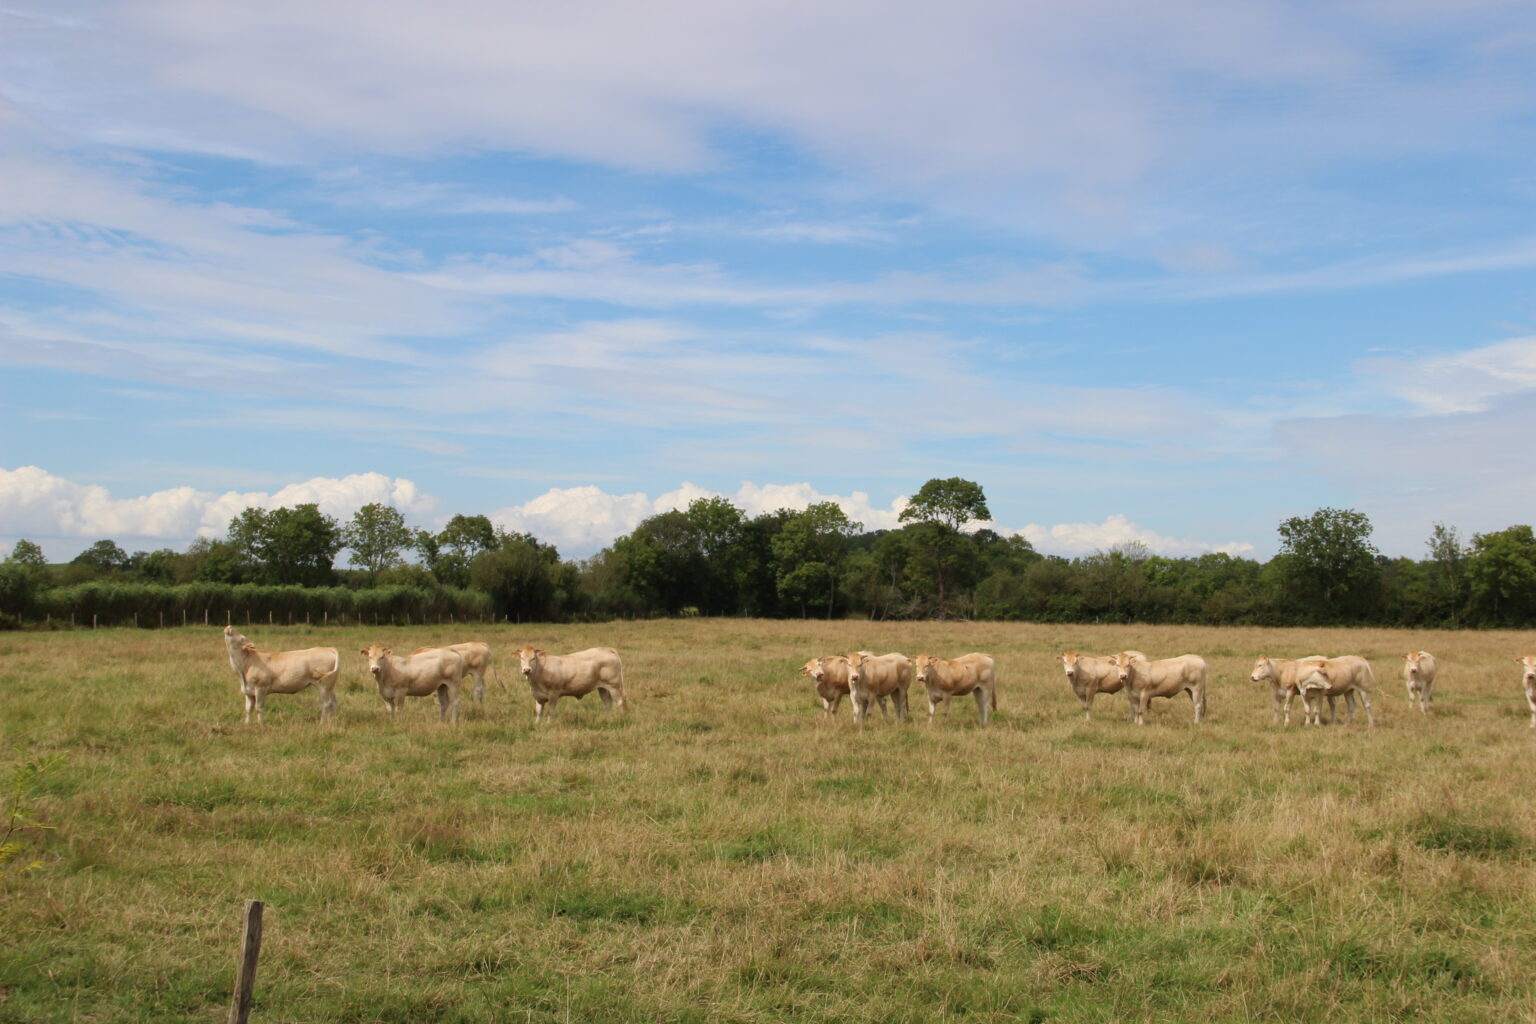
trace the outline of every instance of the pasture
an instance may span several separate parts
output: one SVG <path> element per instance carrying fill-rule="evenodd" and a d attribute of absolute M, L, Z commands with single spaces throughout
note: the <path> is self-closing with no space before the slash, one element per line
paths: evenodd
<path fill-rule="evenodd" d="M 1531 1020 L 1536 1013 L 1536 743 L 1513 658 L 1536 647 L 1530 634 L 713 620 L 590 625 L 351 629 L 240 627 L 264 650 L 336 645 L 343 653 L 338 716 L 322 727 L 316 691 L 268 699 L 266 726 L 247 726 L 218 629 L 0 634 L 0 762 L 59 755 L 28 804 L 54 831 L 27 834 L 23 859 L 41 866 L 0 877 L 0 1021 L 214 1021 L 228 1006 L 242 898 L 266 900 L 267 922 L 253 1020 L 362 1022 L 1233 1021 Z M 932 729 L 918 687 L 909 723 L 824 721 L 811 683 L 795 672 L 809 655 L 860 649 L 996 656 L 1000 710 L 984 730 L 968 697 Z M 391 722 L 356 650 L 374 639 L 399 650 L 472 638 L 493 643 L 511 700 L 491 683 L 483 712 L 465 698 L 459 727 L 438 724 L 435 701 L 415 700 Z M 1148 727 L 1126 725 L 1122 696 L 1102 696 L 1087 723 L 1053 656 L 1064 648 L 1102 654 L 1129 646 L 1159 658 L 1194 651 L 1211 664 L 1208 720 L 1194 727 L 1189 700 L 1154 701 Z M 1247 678 L 1255 654 L 1362 653 L 1375 663 L 1377 727 L 1271 725 L 1269 688 Z M 554 720 L 534 729 L 532 700 L 509 652 L 526 642 L 560 653 L 600 643 L 622 652 L 631 711 L 608 719 L 596 699 L 560 701 Z M 1440 659 L 1434 716 L 1408 712 L 1400 655 L 1422 646 Z"/>

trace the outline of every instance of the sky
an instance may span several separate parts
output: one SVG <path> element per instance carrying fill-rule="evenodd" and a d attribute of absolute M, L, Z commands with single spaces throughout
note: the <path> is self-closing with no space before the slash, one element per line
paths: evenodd
<path fill-rule="evenodd" d="M 240 508 L 312 501 L 342 520 L 374 500 L 398 507 L 415 527 L 437 528 L 455 513 L 482 514 L 585 557 L 651 514 L 715 494 L 756 513 L 833 499 L 868 529 L 894 526 L 907 497 L 931 477 L 963 476 L 984 486 L 996 529 L 1069 556 L 1138 540 L 1156 553 L 1273 555 L 1280 521 L 1327 506 L 1365 511 L 1383 554 L 1421 557 L 1435 521 L 1471 534 L 1532 521 L 1536 384 L 1536 7 L 1523 0 L 1166 0 L 1001 0 L 804 2 L 399 0 L 0 0 L 0 553 L 25 536 L 58 561 L 107 536 L 132 552 L 221 535 Z"/>

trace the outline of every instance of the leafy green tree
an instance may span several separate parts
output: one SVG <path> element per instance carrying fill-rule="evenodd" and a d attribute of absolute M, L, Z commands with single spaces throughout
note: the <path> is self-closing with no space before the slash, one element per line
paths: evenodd
<path fill-rule="evenodd" d="M 1467 572 L 1473 606 L 1484 624 L 1495 625 L 1528 626 L 1536 621 L 1536 539 L 1530 525 L 1516 525 L 1501 531 L 1474 535 L 1467 565 Z"/>
<path fill-rule="evenodd" d="M 732 614 L 737 610 L 749 567 L 742 541 L 746 519 L 742 510 L 724 497 L 696 498 L 688 506 L 685 515 L 695 562 L 700 568 L 700 576 L 695 580 L 696 596 L 691 603 L 707 614 Z"/>
<path fill-rule="evenodd" d="M 477 554 L 470 567 L 469 585 L 490 595 L 496 614 L 524 621 L 551 621 L 561 613 L 562 579 L 557 549 L 525 533 L 498 533 L 496 547 Z"/>
<path fill-rule="evenodd" d="M 109 538 L 97 541 L 79 554 L 71 561 L 70 565 L 83 567 L 98 576 L 105 576 L 125 569 L 129 562 L 129 557 L 123 549 Z"/>
<path fill-rule="evenodd" d="M 1281 540 L 1279 568 L 1286 600 L 1312 622 L 1356 621 L 1365 615 L 1379 596 L 1381 572 L 1377 562 L 1377 552 L 1369 539 L 1373 529 L 1368 516 L 1356 510 L 1321 508 L 1308 517 L 1291 517 L 1277 527 Z"/>
<path fill-rule="evenodd" d="M 46 558 L 41 548 L 37 543 L 25 538 L 19 538 L 5 560 L 8 563 L 32 567 L 40 570 L 46 568 L 47 564 Z"/>
<path fill-rule="evenodd" d="M 777 572 L 778 591 L 785 601 L 800 606 L 802 617 L 810 603 L 825 601 L 826 617 L 830 619 L 833 615 L 844 565 L 848 556 L 850 538 L 862 528 L 862 524 L 851 520 L 835 502 L 819 502 L 786 518 L 772 545 Z"/>
<path fill-rule="evenodd" d="M 365 569 L 368 573 L 370 587 L 375 584 L 381 570 L 402 564 L 401 552 L 413 545 L 414 535 L 407 526 L 403 514 L 393 507 L 379 503 L 371 503 L 358 509 L 349 524 L 341 530 L 341 541 L 351 552 L 351 560 Z"/>
<path fill-rule="evenodd" d="M 480 553 L 495 549 L 499 543 L 495 528 L 487 516 L 455 514 L 436 535 L 421 530 L 416 534 L 415 543 L 428 567 L 437 579 L 449 586 L 462 587 L 468 584 L 470 565 Z"/>
<path fill-rule="evenodd" d="M 1438 594 L 1437 604 L 1443 617 L 1454 629 L 1459 623 L 1459 614 L 1469 597 L 1467 572 L 1468 550 L 1462 542 L 1457 528 L 1436 522 L 1426 544 L 1432 569 L 1432 578 Z"/>
<path fill-rule="evenodd" d="M 176 583 L 176 570 L 180 556 L 170 548 L 163 548 L 148 552 L 143 551 L 135 552 L 128 560 L 126 568 L 131 574 L 143 582 L 165 585 L 170 585 Z"/>
<path fill-rule="evenodd" d="M 915 557 L 909 567 L 909 574 L 915 569 L 917 579 L 928 578 L 936 589 L 938 618 L 946 618 L 950 590 L 958 574 L 977 567 L 976 547 L 962 532 L 964 525 L 974 521 L 989 521 L 991 517 L 981 485 L 957 477 L 929 479 L 912 497 L 899 519 L 910 524 L 908 528 Z"/>
<path fill-rule="evenodd" d="M 257 567 L 258 582 L 315 586 L 327 585 L 333 581 L 333 561 L 342 544 L 339 527 L 335 519 L 320 512 L 315 502 L 267 511 L 248 507 L 230 521 L 229 534 L 230 543 Z"/>

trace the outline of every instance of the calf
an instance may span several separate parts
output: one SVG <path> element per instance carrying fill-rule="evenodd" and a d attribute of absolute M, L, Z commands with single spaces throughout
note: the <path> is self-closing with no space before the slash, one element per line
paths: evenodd
<path fill-rule="evenodd" d="M 506 685 L 494 671 L 493 653 L 489 644 L 482 642 L 465 642 L 446 646 L 445 649 L 457 651 L 464 660 L 466 673 L 474 678 L 473 699 L 477 704 L 483 704 L 486 672 L 491 671 L 497 683 L 504 693 L 508 693 Z M 412 656 L 421 654 L 434 648 L 423 647 L 413 650 Z"/>
<path fill-rule="evenodd" d="M 872 701 L 877 697 L 889 695 L 895 705 L 897 721 L 904 721 L 906 716 L 912 663 L 905 655 L 894 653 L 875 656 L 862 651 L 848 655 L 850 696 L 855 723 L 862 723 L 866 720 Z"/>
<path fill-rule="evenodd" d="M 1270 681 L 1272 688 L 1274 722 L 1279 723 L 1283 720 L 1285 725 L 1290 725 L 1290 709 L 1294 698 L 1298 692 L 1297 674 L 1307 662 L 1327 660 L 1322 655 L 1308 656 L 1301 659 L 1274 659 L 1261 654 L 1254 664 L 1250 677 L 1255 682 Z M 1328 696 L 1330 723 L 1336 719 L 1336 697 Z M 1352 721 L 1355 701 L 1353 692 L 1347 692 L 1345 697 Z"/>
<path fill-rule="evenodd" d="M 622 662 L 617 652 L 609 648 L 593 648 L 562 656 L 550 655 L 529 645 L 517 650 L 523 676 L 527 678 L 536 704 L 536 723 L 544 719 L 547 705 L 552 718 L 555 703 L 564 695 L 580 699 L 595 689 L 599 692 L 606 711 L 611 712 L 616 705 L 621 712 L 625 707 Z"/>
<path fill-rule="evenodd" d="M 1103 657 L 1083 655 L 1073 651 L 1067 651 L 1057 656 L 1069 683 L 1083 706 L 1086 720 L 1091 720 L 1091 709 L 1094 698 L 1099 693 L 1115 694 L 1121 691 L 1123 686 L 1119 676 L 1119 668 L 1114 655 Z M 1138 651 L 1127 651 L 1122 654 L 1146 659 L 1145 655 Z M 1127 722 L 1134 718 L 1134 710 L 1128 710 Z"/>
<path fill-rule="evenodd" d="M 1197 655 L 1187 655 L 1154 661 L 1122 652 L 1115 656 L 1120 681 L 1126 688 L 1136 724 L 1144 725 L 1151 697 L 1172 697 L 1181 692 L 1188 692 L 1194 705 L 1194 722 L 1201 723 L 1205 712 L 1205 692 L 1208 672 L 1205 661 Z"/>
<path fill-rule="evenodd" d="M 270 693 L 292 694 L 300 692 L 312 685 L 321 689 L 321 722 L 327 721 L 337 706 L 335 689 L 339 676 L 339 653 L 335 648 L 325 647 L 283 652 L 261 652 L 231 626 L 225 626 L 224 637 L 229 661 L 239 680 L 245 706 L 245 722 L 249 725 L 253 709 L 260 725 L 263 721 L 265 697 Z"/>
<path fill-rule="evenodd" d="M 1516 661 L 1522 665 L 1522 676 L 1524 689 L 1531 712 L 1531 728 L 1536 729 L 1536 655 L 1526 655 Z"/>
<path fill-rule="evenodd" d="M 809 659 L 799 673 L 815 680 L 817 692 L 822 701 L 824 717 L 835 717 L 843 697 L 849 694 L 848 669 L 847 656 L 833 655 Z M 888 697 L 882 694 L 878 698 L 883 718 L 888 716 Z M 867 655 L 871 652 L 860 652 Z"/>
<path fill-rule="evenodd" d="M 986 654 L 972 653 L 953 659 L 944 659 L 920 653 L 916 659 L 916 678 L 927 688 L 929 703 L 929 723 L 933 723 L 936 711 L 941 702 L 947 719 L 952 697 L 973 694 L 977 705 L 979 724 L 986 725 L 996 704 L 995 683 L 995 660 Z"/>
<path fill-rule="evenodd" d="M 393 655 L 391 650 L 378 644 L 373 644 L 359 651 L 367 660 L 369 672 L 375 680 L 381 697 L 393 716 L 403 708 L 406 697 L 422 697 L 436 694 L 440 710 L 440 722 L 450 718 L 455 725 L 459 718 L 459 689 L 466 671 L 464 659 L 457 651 L 449 648 L 425 648 L 404 657 Z"/>
<path fill-rule="evenodd" d="M 1368 690 L 1375 680 L 1368 660 L 1358 656 L 1339 657 L 1305 661 L 1297 675 L 1297 685 L 1302 698 L 1305 724 L 1321 725 L 1321 708 L 1316 699 L 1321 696 L 1335 697 L 1341 695 L 1357 694 L 1365 709 L 1369 726 L 1374 726 L 1374 718 Z M 1348 699 L 1349 711 L 1348 722 L 1352 722 L 1354 714 L 1354 702 Z"/>
<path fill-rule="evenodd" d="M 1433 655 L 1426 651 L 1410 651 L 1404 657 L 1403 673 L 1407 688 L 1411 710 L 1416 700 L 1421 714 L 1426 714 L 1432 704 L 1432 688 L 1435 680 L 1437 668 L 1436 661 Z"/>

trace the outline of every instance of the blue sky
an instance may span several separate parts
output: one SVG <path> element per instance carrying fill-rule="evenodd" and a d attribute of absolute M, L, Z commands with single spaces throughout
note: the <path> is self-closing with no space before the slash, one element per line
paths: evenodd
<path fill-rule="evenodd" d="M 479 512 L 584 556 L 650 513 L 704 494 L 725 494 L 755 512 L 830 497 L 870 527 L 891 525 L 904 498 L 929 477 L 963 475 L 984 485 L 997 527 L 1070 555 L 1136 539 L 1171 555 L 1223 550 L 1268 557 L 1280 519 L 1332 504 L 1370 514 L 1383 552 L 1418 556 L 1436 520 L 1470 533 L 1531 521 L 1536 335 L 1536 12 L 1528 3 L 1359 0 L 1322 4 L 1229 0 L 907 3 L 566 3 L 154 0 L 117 4 L 0 1 L 0 547 L 29 536 L 59 559 L 106 535 L 134 550 L 219 533 L 239 507 L 315 501 L 342 519 L 368 500 L 393 502 L 418 526 Z"/>

